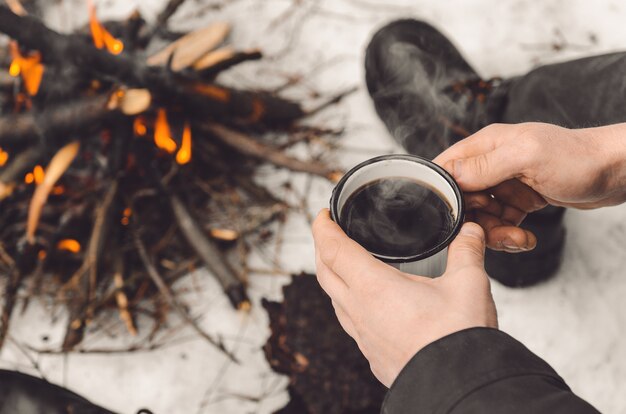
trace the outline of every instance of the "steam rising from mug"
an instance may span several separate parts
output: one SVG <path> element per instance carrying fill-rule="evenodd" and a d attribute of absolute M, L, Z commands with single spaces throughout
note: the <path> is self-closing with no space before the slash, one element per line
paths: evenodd
<path fill-rule="evenodd" d="M 450 206 L 434 191 L 424 183 L 400 177 L 380 179 L 367 184 L 356 191 L 346 202 L 340 216 L 339 223 L 349 237 L 355 240 L 372 253 L 387 256 L 409 256 L 432 249 L 446 238 L 453 226 L 454 220 Z"/>
<path fill-rule="evenodd" d="M 463 200 L 461 191 L 452 177 L 444 170 L 427 159 L 411 155 L 388 155 L 373 158 L 358 165 L 346 173 L 334 189 L 330 202 L 331 216 L 352 239 L 356 241 L 376 257 L 404 271 L 424 276 L 436 277 L 444 273 L 447 256 L 447 247 L 457 234 L 463 222 Z"/>

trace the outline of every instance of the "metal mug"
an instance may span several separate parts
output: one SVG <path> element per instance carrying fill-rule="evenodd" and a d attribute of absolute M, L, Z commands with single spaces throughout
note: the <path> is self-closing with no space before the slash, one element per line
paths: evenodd
<path fill-rule="evenodd" d="M 395 154 L 375 157 L 359 164 L 346 173 L 334 188 L 330 201 L 331 219 L 340 224 L 339 218 L 346 202 L 352 194 L 367 184 L 385 178 L 407 178 L 423 183 L 436 191 L 446 202 L 450 206 L 454 221 L 452 229 L 444 240 L 435 246 L 425 251 L 420 251 L 410 256 L 402 257 L 385 256 L 370 252 L 375 257 L 395 267 L 404 272 L 422 276 L 435 277 L 442 275 L 445 271 L 447 259 L 447 248 L 458 233 L 463 223 L 464 217 L 464 205 L 462 193 L 458 185 L 452 177 L 443 169 L 429 160 L 418 156 Z"/>

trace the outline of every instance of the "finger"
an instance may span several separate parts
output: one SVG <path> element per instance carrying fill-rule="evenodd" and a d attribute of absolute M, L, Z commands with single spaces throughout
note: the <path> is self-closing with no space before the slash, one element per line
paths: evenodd
<path fill-rule="evenodd" d="M 502 223 L 514 226 L 519 226 L 527 215 L 525 212 L 513 206 L 505 205 L 499 217 Z"/>
<path fill-rule="evenodd" d="M 477 223 L 465 223 L 457 236 L 449 246 L 446 273 L 454 273 L 458 270 L 466 268 L 484 268 L 485 240 L 485 234 L 482 228 Z"/>
<path fill-rule="evenodd" d="M 328 209 L 323 209 L 318 215 L 313 224 L 313 232 L 316 248 L 319 252 L 321 262 L 325 264 L 330 270 L 344 281 L 349 287 L 354 283 L 368 283 L 368 279 L 377 273 L 384 274 L 384 264 L 375 258 L 365 249 L 346 235 L 343 231 L 335 222 L 331 220 Z M 383 277 L 379 275 L 375 277 Z"/>
<path fill-rule="evenodd" d="M 481 191 L 495 186 L 520 175 L 524 169 L 523 158 L 506 146 L 501 146 L 490 152 L 482 153 L 472 157 L 452 160 L 445 164 L 445 169 L 451 173 L 461 188 L 465 191 Z"/>
<path fill-rule="evenodd" d="M 348 287 L 344 281 L 333 272 L 322 262 L 318 251 L 316 249 L 316 273 L 318 282 L 322 288 L 329 296 L 332 300 L 345 306 L 346 306 L 348 293 Z"/>
<path fill-rule="evenodd" d="M 504 208 L 501 203 L 497 200 L 490 194 L 486 192 L 480 192 L 464 193 L 464 198 L 466 206 L 468 210 L 480 210 L 488 213 L 495 216 L 500 216 L 502 213 Z"/>
<path fill-rule="evenodd" d="M 487 192 L 467 192 L 463 194 L 466 208 L 471 209 L 485 208 L 491 202 L 492 198 Z"/>
<path fill-rule="evenodd" d="M 503 124 L 491 124 L 468 137 L 458 142 L 447 149 L 435 158 L 433 162 L 445 168 L 446 164 L 453 160 L 473 157 L 483 153 L 491 152 L 501 145 L 510 134 L 511 126 Z"/>
<path fill-rule="evenodd" d="M 473 193 L 466 193 L 465 198 L 466 205 L 469 210 L 474 210 L 482 212 L 498 218 L 505 224 L 517 226 L 521 223 L 526 216 L 526 212 L 523 211 L 514 206 L 507 205 L 502 203 L 485 192 L 477 192 Z M 466 220 L 469 221 L 476 221 L 474 220 Z"/>
<path fill-rule="evenodd" d="M 340 304 L 332 300 L 332 303 L 335 313 L 340 324 L 346 333 L 356 341 L 358 342 L 359 338 L 357 330 L 356 330 L 352 321 L 348 314 Z"/>
<path fill-rule="evenodd" d="M 491 249 L 499 251 L 506 251 L 510 253 L 517 253 L 531 250 L 536 247 L 537 240 L 533 233 L 529 231 L 512 225 L 508 223 L 504 223 L 499 217 L 495 217 L 483 212 L 477 211 L 475 215 L 477 223 L 485 230 L 486 236 L 487 244 Z"/>
<path fill-rule="evenodd" d="M 489 190 L 498 200 L 507 204 L 514 206 L 523 211 L 528 212 L 536 211 L 546 206 L 547 204 L 546 200 L 538 193 L 530 187 L 515 178 L 504 182 L 494 187 Z"/>

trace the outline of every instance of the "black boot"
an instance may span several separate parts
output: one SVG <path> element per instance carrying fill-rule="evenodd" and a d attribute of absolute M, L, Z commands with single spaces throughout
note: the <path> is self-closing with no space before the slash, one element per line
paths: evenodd
<path fill-rule="evenodd" d="M 533 120 L 563 124 L 559 114 L 569 112 L 570 101 L 557 106 L 548 100 L 551 91 L 544 83 L 539 69 L 523 77 L 504 80 L 482 80 L 448 39 L 430 25 L 416 20 L 401 20 L 390 24 L 375 34 L 366 52 L 366 81 L 377 111 L 393 136 L 411 153 L 432 158 L 457 141 L 491 123 L 498 122 L 514 123 Z M 486 268 L 491 277 L 508 286 L 527 286 L 547 279 L 553 275 L 560 266 L 566 232 L 562 223 L 564 209 L 549 207 L 527 217 L 521 227 L 534 231 L 539 241 L 534 251 L 517 254 L 487 251 Z M 564 89 L 557 76 L 549 85 L 554 89 Z M 572 117 L 578 116 L 581 111 L 572 111 Z"/>
<path fill-rule="evenodd" d="M 400 20 L 386 26 L 376 33 L 367 49 L 365 61 L 367 87 L 379 115 L 394 138 L 411 153 L 432 159 L 455 142 L 491 123 L 498 122 L 505 107 L 504 101 L 508 84 L 497 79 L 483 81 L 447 38 L 427 23 L 414 20 Z"/>
<path fill-rule="evenodd" d="M 112 412 L 91 403 L 82 397 L 68 390 L 35 377 L 12 371 L 0 370 L 0 414 L 113 414 Z"/>

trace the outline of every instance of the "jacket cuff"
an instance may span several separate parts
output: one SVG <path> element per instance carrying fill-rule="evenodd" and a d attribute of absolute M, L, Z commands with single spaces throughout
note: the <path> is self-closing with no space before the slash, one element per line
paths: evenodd
<path fill-rule="evenodd" d="M 451 334 L 428 345 L 421 350 L 410 360 L 397 377 L 386 396 L 382 410 L 383 414 L 388 414 L 406 412 L 406 407 L 411 407 L 411 412 L 438 413 L 446 413 L 471 393 L 489 384 L 507 378 L 524 375 L 537 375 L 550 377 L 562 384 L 563 390 L 569 390 L 562 378 L 544 361 L 529 350 L 522 344 L 507 334 L 496 329 L 488 328 L 471 328 Z"/>

